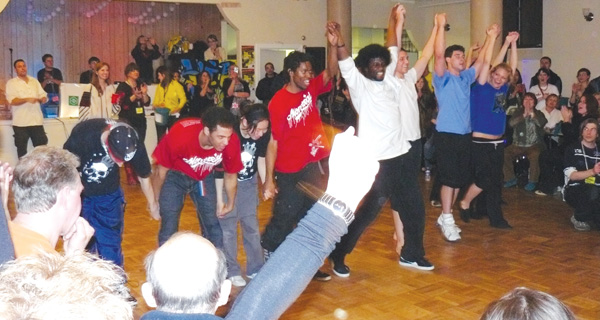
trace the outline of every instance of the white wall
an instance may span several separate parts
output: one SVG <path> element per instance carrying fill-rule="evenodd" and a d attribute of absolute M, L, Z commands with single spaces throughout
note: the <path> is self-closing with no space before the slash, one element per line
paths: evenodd
<path fill-rule="evenodd" d="M 519 59 L 535 60 L 544 55 L 550 56 L 553 60 L 552 69 L 560 75 L 563 81 L 563 96 L 570 96 L 570 87 L 579 68 L 586 67 L 592 71 L 592 77 L 600 76 L 600 65 L 597 56 L 600 51 L 600 0 L 544 0 L 543 28 L 543 49 L 527 49 L 519 51 Z M 233 0 L 222 4 L 220 0 L 178 0 L 178 2 L 215 3 L 219 5 L 225 17 L 239 31 L 239 45 L 250 45 L 258 43 L 297 43 L 308 46 L 326 46 L 326 40 L 322 37 L 326 16 L 327 0 L 310 0 L 304 1 L 282 0 Z M 446 12 L 451 29 L 446 35 L 447 44 L 460 44 L 468 48 L 470 44 L 470 2 L 422 7 L 418 4 L 404 4 L 407 9 L 407 18 L 406 27 L 411 33 L 418 48 L 423 47 L 429 35 L 435 12 Z M 354 27 L 363 27 L 386 28 L 390 10 L 394 2 L 377 0 L 352 0 L 352 23 Z M 581 8 L 590 8 L 597 18 L 591 22 L 586 22 L 582 15 Z M 227 3 L 239 3 L 240 7 L 227 7 Z M 177 2 L 173 0 L 164 0 L 168 2 Z"/>
<path fill-rule="evenodd" d="M 600 61 L 599 57 L 600 51 L 600 1 L 594 0 L 544 0 L 543 30 L 543 56 L 548 56 L 552 58 L 552 69 L 561 77 L 563 85 L 562 96 L 570 96 L 572 84 L 575 80 L 577 70 L 582 67 L 590 69 L 593 78 L 600 75 Z M 595 15 L 595 19 L 590 22 L 585 21 L 582 14 L 582 8 L 589 8 Z"/>

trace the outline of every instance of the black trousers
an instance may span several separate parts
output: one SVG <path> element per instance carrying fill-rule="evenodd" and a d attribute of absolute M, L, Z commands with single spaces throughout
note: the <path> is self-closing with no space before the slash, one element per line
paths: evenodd
<path fill-rule="evenodd" d="M 362 234 L 366 229 L 377 217 L 386 201 L 390 199 L 392 209 L 398 211 L 404 226 L 405 242 L 401 255 L 410 262 L 425 256 L 423 238 L 425 223 L 425 211 L 418 181 L 418 175 L 420 171 L 422 144 L 419 140 L 411 142 L 411 149 L 406 154 L 390 159 L 380 161 L 380 168 L 372 187 L 364 198 L 362 203 L 355 213 L 355 219 L 349 227 L 347 235 L 343 236 L 331 255 L 335 259 L 342 258 L 351 252 Z"/>
<path fill-rule="evenodd" d="M 18 158 L 20 158 L 26 154 L 27 154 L 27 145 L 30 138 L 34 147 L 41 145 L 45 145 L 48 143 L 48 139 L 42 125 L 35 126 L 21 127 L 13 126 L 15 145 L 17 149 Z"/>
<path fill-rule="evenodd" d="M 278 192 L 273 200 L 272 218 L 266 227 L 261 239 L 261 243 L 263 248 L 271 252 L 275 251 L 278 247 L 293 230 L 298 222 L 302 219 L 317 200 L 308 196 L 297 187 L 298 182 L 306 182 L 324 191 L 326 187 L 326 176 L 322 174 L 319 168 L 318 162 L 308 163 L 301 171 L 294 173 L 287 173 L 275 172 Z"/>

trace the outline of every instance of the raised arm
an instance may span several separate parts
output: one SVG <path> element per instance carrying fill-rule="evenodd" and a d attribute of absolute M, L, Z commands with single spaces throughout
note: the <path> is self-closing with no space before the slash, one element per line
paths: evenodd
<path fill-rule="evenodd" d="M 517 45 L 517 41 L 519 37 L 519 33 L 517 32 L 510 32 L 509 35 L 510 37 L 512 34 L 511 40 L 510 59 L 510 63 L 509 64 L 511 68 L 513 76 L 516 72 L 516 71 L 518 63 Z M 515 80 L 511 80 L 513 83 L 516 79 L 516 77 L 511 77 Z"/>
<path fill-rule="evenodd" d="M 328 63 L 327 68 L 323 74 L 323 79 L 324 83 L 328 83 L 338 72 L 339 68 L 338 63 L 338 54 L 337 49 L 341 46 L 345 47 L 345 43 L 341 40 L 340 24 L 336 22 L 329 21 L 326 26 L 326 35 L 328 42 L 329 46 L 328 55 Z M 332 32 L 329 30 L 337 30 L 337 32 Z"/>
<path fill-rule="evenodd" d="M 488 28 L 486 32 L 487 36 L 484 45 L 480 54 L 477 60 L 482 60 L 481 65 L 481 70 L 477 78 L 477 82 L 482 85 L 487 81 L 489 75 L 490 67 L 490 63 L 495 42 L 495 40 L 499 33 L 499 26 L 496 24 L 494 24 Z M 477 66 L 474 67 L 477 68 Z"/>
<path fill-rule="evenodd" d="M 436 15 L 437 29 L 434 46 L 434 71 L 437 76 L 441 77 L 445 72 L 447 68 L 445 58 L 444 56 L 446 43 L 445 42 L 445 32 L 444 27 L 447 22 L 445 13 Z"/>
<path fill-rule="evenodd" d="M 341 34 L 340 27 L 339 29 L 339 24 L 328 24 L 327 29 L 327 33 L 333 33 L 337 37 L 337 41 L 338 43 L 335 49 L 338 61 L 341 61 L 347 59 L 350 55 L 349 51 L 345 44 L 345 42 Z"/>
<path fill-rule="evenodd" d="M 437 19 L 437 15 L 435 15 L 434 20 L 434 25 L 431 32 L 430 36 L 424 48 L 423 49 L 421 57 L 415 63 L 414 67 L 417 73 L 417 79 L 421 77 L 427 67 L 429 61 L 433 55 L 435 41 L 438 30 Z"/>
<path fill-rule="evenodd" d="M 484 44 L 478 57 L 473 66 L 475 68 L 476 76 L 479 82 L 481 72 L 485 69 L 489 70 L 489 65 L 491 60 L 491 56 L 496 37 L 499 35 L 500 30 L 498 24 L 492 24 L 486 31 L 486 38 Z M 487 80 L 487 74 L 486 77 Z"/>
<path fill-rule="evenodd" d="M 399 4 L 395 4 L 392 8 L 388 22 L 388 29 L 386 41 L 386 47 L 399 47 L 401 43 L 401 39 L 403 31 L 403 26 L 405 18 L 406 10 L 403 5 Z"/>

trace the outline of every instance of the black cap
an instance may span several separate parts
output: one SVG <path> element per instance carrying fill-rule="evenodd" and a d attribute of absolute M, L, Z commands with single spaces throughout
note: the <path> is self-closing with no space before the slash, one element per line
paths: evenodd
<path fill-rule="evenodd" d="M 108 137 L 108 147 L 113 156 L 125 162 L 129 161 L 133 158 L 138 147 L 139 141 L 138 135 L 134 128 L 127 124 L 123 123 L 118 123 L 112 126 L 111 126 Z"/>

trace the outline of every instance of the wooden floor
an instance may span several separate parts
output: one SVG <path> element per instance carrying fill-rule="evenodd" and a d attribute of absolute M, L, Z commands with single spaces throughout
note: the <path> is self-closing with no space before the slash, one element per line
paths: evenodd
<path fill-rule="evenodd" d="M 470 223 L 456 222 L 462 228 L 462 241 L 451 243 L 444 241 L 435 221 L 441 210 L 426 203 L 427 215 L 425 242 L 427 257 L 436 267 L 434 271 L 421 271 L 399 267 L 392 243 L 393 225 L 389 208 L 385 209 L 363 236 L 352 254 L 345 260 L 352 269 L 351 277 L 344 279 L 334 276 L 330 282 L 312 282 L 281 319 L 336 319 L 333 312 L 338 308 L 346 311 L 349 319 L 478 319 L 487 304 L 517 286 L 524 286 L 548 292 L 564 301 L 580 319 L 600 319 L 600 231 L 576 232 L 569 221 L 571 209 L 558 198 L 538 196 L 520 189 L 504 189 L 504 199 L 508 204 L 503 207 L 505 216 L 515 229 L 499 230 L 489 227 L 487 220 L 475 220 Z M 125 268 L 130 278 L 129 285 L 139 302 L 136 312 L 136 319 L 148 309 L 140 294 L 140 286 L 145 280 L 143 261 L 145 255 L 156 247 L 159 223 L 151 220 L 145 210 L 145 201 L 139 187 L 124 186 L 127 203 L 124 240 Z M 199 228 L 192 203 L 188 199 L 183 212 L 180 229 L 198 232 Z M 271 202 L 260 204 L 259 216 L 261 227 L 265 226 L 270 216 Z M 421 182 L 422 191 L 428 196 L 430 183 Z M 219 315 L 225 315 L 231 303 L 217 311 Z M 235 288 L 230 300 L 239 294 Z M 330 273 L 330 266 L 322 268 Z M 242 250 L 239 259 L 244 259 Z"/>

